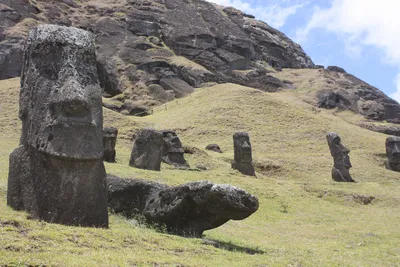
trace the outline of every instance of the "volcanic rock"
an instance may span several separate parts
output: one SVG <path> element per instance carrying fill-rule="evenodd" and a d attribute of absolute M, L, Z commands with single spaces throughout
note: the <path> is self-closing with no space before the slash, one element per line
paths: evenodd
<path fill-rule="evenodd" d="M 174 234 L 192 237 L 201 237 L 204 231 L 218 227 L 230 220 L 242 220 L 248 217 L 258 209 L 258 199 L 254 196 L 234 186 L 221 184 L 214 184 L 208 181 L 193 182 L 173 187 L 153 182 L 135 179 L 123 179 L 112 175 L 108 175 L 108 193 L 109 207 L 117 213 L 121 213 L 127 216 L 141 215 L 145 217 L 146 222 L 166 227 L 167 231 Z"/>

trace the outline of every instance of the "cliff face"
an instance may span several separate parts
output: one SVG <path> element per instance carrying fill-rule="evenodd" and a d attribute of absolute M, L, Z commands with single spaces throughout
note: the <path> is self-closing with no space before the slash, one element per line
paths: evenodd
<path fill-rule="evenodd" d="M 204 86 L 208 83 L 220 83 L 231 82 L 271 92 L 277 91 L 283 88 L 293 88 L 293 76 L 284 79 L 273 73 L 284 68 L 299 69 L 316 67 L 300 46 L 277 30 L 251 16 L 231 7 L 223 7 L 201 0 L 91 0 L 87 1 L 69 0 L 54 1 L 46 0 L 0 0 L 0 80 L 19 76 L 22 62 L 22 54 L 25 38 L 30 28 L 41 23 L 51 23 L 82 28 L 95 33 L 97 45 L 98 68 L 101 85 L 104 90 L 104 105 L 123 114 L 136 115 L 146 115 L 152 107 L 189 94 L 197 87 Z M 345 85 L 341 84 L 332 92 L 327 90 L 330 86 L 330 81 L 320 87 L 321 94 L 316 94 L 317 105 L 324 108 L 335 108 L 350 109 L 374 120 L 387 120 L 400 123 L 399 116 L 400 106 L 377 89 L 350 75 Z M 332 68 L 325 71 L 334 76 L 343 69 Z"/>
<path fill-rule="evenodd" d="M 71 0 L 54 1 L 36 0 L 0 0 L 0 80 L 20 76 L 22 52 L 25 38 L 30 28 L 40 23 L 51 23 L 79 27 L 95 33 L 97 43 L 98 67 L 101 78 L 101 82 L 107 96 L 111 97 L 126 92 L 110 105 L 115 109 L 124 110 L 131 114 L 141 112 L 149 107 L 192 92 L 194 88 L 208 82 L 232 82 L 250 86 L 268 91 L 275 91 L 285 86 L 282 82 L 268 75 L 268 68 L 309 68 L 315 65 L 300 47 L 283 34 L 251 16 L 233 8 L 225 8 L 200 0 L 152 0 L 77 1 Z M 122 101 L 121 105 L 115 105 L 116 101 Z"/>

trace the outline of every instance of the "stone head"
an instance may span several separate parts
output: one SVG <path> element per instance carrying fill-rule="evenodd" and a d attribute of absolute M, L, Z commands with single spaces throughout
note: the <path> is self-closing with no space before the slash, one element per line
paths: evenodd
<path fill-rule="evenodd" d="M 341 139 L 337 133 L 332 132 L 327 134 L 327 140 L 330 150 L 331 154 L 334 159 L 334 163 L 342 166 L 347 168 L 351 168 L 352 167 L 349 156 L 350 150 L 344 146 L 341 142 Z"/>
<path fill-rule="evenodd" d="M 23 126 L 21 138 L 21 144 L 28 145 L 35 148 L 41 152 L 55 157 L 88 160 L 101 158 L 103 154 L 102 139 L 102 101 L 101 97 L 102 91 L 100 87 L 97 71 L 94 38 L 91 33 L 76 28 L 51 25 L 40 25 L 30 31 L 24 54 L 24 60 L 21 81 L 20 106 L 20 116 Z"/>
<path fill-rule="evenodd" d="M 388 159 L 389 162 L 392 163 L 400 163 L 400 137 L 392 136 L 391 137 L 387 137 L 386 142 L 386 152 Z"/>
<path fill-rule="evenodd" d="M 234 157 L 235 161 L 239 162 L 250 163 L 252 162 L 252 149 L 248 133 L 242 132 L 238 132 L 233 135 L 234 143 Z"/>
<path fill-rule="evenodd" d="M 166 130 L 164 131 L 162 131 L 164 142 L 165 140 L 166 146 L 166 151 L 164 152 L 171 153 L 184 153 L 184 150 L 181 142 L 179 138 L 175 132 L 174 131 Z"/>
<path fill-rule="evenodd" d="M 103 130 L 103 140 L 104 148 L 107 149 L 111 150 L 115 148 L 117 136 L 118 134 L 118 129 L 114 127 L 105 127 Z"/>

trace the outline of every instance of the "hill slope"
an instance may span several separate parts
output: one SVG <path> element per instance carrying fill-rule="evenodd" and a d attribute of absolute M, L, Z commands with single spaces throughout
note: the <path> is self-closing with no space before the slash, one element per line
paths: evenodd
<path fill-rule="evenodd" d="M 167 235 L 118 216 L 111 214 L 109 230 L 60 226 L 27 219 L 27 213 L 14 211 L 6 206 L 8 155 L 17 146 L 20 132 L 20 123 L 17 117 L 18 109 L 19 79 L 0 81 L 1 114 L 0 126 L 0 265 L 115 266 L 396 266 L 400 260 L 400 231 L 398 224 L 400 217 L 400 175 L 383 168 L 385 135 L 369 131 L 347 122 L 360 116 L 349 111 L 341 112 L 316 108 L 300 100 L 301 91 L 285 91 L 271 94 L 232 84 L 223 84 L 208 88 L 200 88 L 191 95 L 156 108 L 153 115 L 142 118 L 123 116 L 115 112 L 105 109 L 105 124 L 118 126 L 121 133 L 117 143 L 117 164 L 106 163 L 107 172 L 124 177 L 140 177 L 170 184 L 207 179 L 217 183 L 228 183 L 245 189 L 260 199 L 260 209 L 245 221 L 230 222 L 219 228 L 205 232 L 205 238 L 213 242 L 197 239 L 190 239 Z M 204 152 L 186 156 L 190 165 L 203 164 L 211 169 L 203 172 L 177 171 L 163 164 L 161 172 L 145 171 L 127 167 L 132 144 L 130 139 L 136 128 L 149 126 L 159 129 L 171 128 L 176 129 L 184 145 L 197 147 Z M 344 144 L 351 149 L 352 175 L 358 184 L 334 183 L 329 176 L 333 163 L 325 138 L 327 131 L 335 131 L 341 136 Z M 237 129 L 250 132 L 258 178 L 247 177 L 229 168 L 233 154 L 232 135 Z M 202 150 L 208 143 L 218 143 L 225 152 L 220 154 Z M 366 206 L 370 196 L 376 198 Z"/>

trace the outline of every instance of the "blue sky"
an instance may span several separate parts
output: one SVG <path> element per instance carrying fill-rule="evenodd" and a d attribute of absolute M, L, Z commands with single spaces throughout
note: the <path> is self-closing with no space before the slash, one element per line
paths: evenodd
<path fill-rule="evenodd" d="M 299 43 L 316 64 L 327 66 L 332 65 L 340 66 L 350 73 L 377 87 L 391 97 L 400 102 L 400 17 L 398 13 L 400 6 L 400 0 L 263 0 L 208 0 L 212 2 L 226 6 L 233 6 L 264 21 L 283 32 L 295 41 Z"/>

